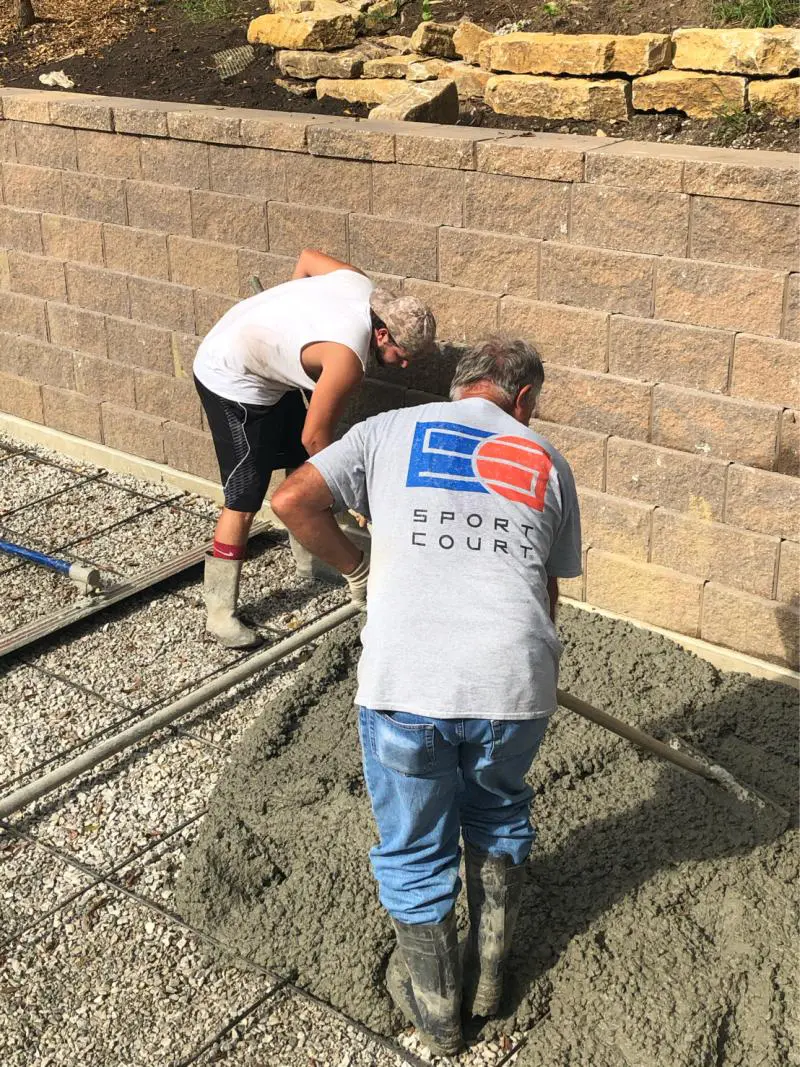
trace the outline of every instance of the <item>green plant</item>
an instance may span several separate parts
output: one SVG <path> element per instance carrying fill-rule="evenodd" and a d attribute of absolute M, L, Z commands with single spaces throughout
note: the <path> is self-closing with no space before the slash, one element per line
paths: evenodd
<path fill-rule="evenodd" d="M 716 0 L 712 5 L 712 15 L 716 21 L 726 24 L 736 24 L 746 28 L 764 28 L 782 24 L 796 15 L 796 7 L 793 0 Z"/>
<path fill-rule="evenodd" d="M 729 105 L 721 108 L 717 115 L 717 127 L 715 133 L 715 140 L 724 145 L 728 145 L 749 134 L 755 133 L 764 129 L 767 123 L 768 110 L 763 103 L 755 103 L 747 110 Z"/>
<path fill-rule="evenodd" d="M 543 3 L 542 8 L 546 14 L 552 17 L 558 17 L 561 13 L 561 9 L 559 4 L 553 0 L 549 0 L 549 2 Z"/>
<path fill-rule="evenodd" d="M 422 0 L 421 11 L 421 17 L 423 21 L 429 21 L 433 19 L 433 14 L 431 0 Z"/>
<path fill-rule="evenodd" d="M 231 12 L 231 5 L 230 0 L 179 0 L 178 5 L 190 21 L 195 23 L 210 22 L 228 17 Z"/>

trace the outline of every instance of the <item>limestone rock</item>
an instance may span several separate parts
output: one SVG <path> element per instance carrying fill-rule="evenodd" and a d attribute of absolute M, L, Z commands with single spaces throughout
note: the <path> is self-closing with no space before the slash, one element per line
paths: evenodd
<path fill-rule="evenodd" d="M 348 11 L 341 5 L 331 5 L 323 13 L 318 10 L 289 14 L 269 14 L 258 17 L 249 24 L 247 38 L 249 43 L 268 45 L 277 49 L 325 50 L 350 45 L 356 40 L 357 26 L 352 10 Z M 334 11 L 334 7 L 340 8 L 341 13 Z"/>
<path fill-rule="evenodd" d="M 345 51 L 333 52 L 299 51 L 284 50 L 277 53 L 275 59 L 279 70 L 288 77 L 299 79 L 316 79 L 320 77 L 335 78 L 358 78 L 361 74 L 365 60 L 363 52 L 359 49 L 350 49 Z"/>
<path fill-rule="evenodd" d="M 633 108 L 638 111 L 664 111 L 673 109 L 681 111 L 691 118 L 704 119 L 715 118 L 724 108 L 743 108 L 745 101 L 745 80 L 739 77 L 672 70 L 668 70 L 635 79 L 633 83 Z"/>
<path fill-rule="evenodd" d="M 408 55 L 390 56 L 368 60 L 364 65 L 363 78 L 406 78 L 408 66 L 425 58 L 420 55 L 413 53 Z"/>
<path fill-rule="evenodd" d="M 483 99 L 488 81 L 492 77 L 491 73 L 480 68 L 463 61 L 444 64 L 438 73 L 438 77 L 455 80 L 458 93 L 460 99 Z"/>
<path fill-rule="evenodd" d="M 484 100 L 498 114 L 560 119 L 565 118 L 600 120 L 625 120 L 629 117 L 628 82 L 619 79 L 593 80 L 578 78 L 561 78 L 527 75 L 490 76 L 487 83 Z"/>
<path fill-rule="evenodd" d="M 508 71 L 513 73 L 586 75 L 612 73 L 645 74 L 669 66 L 671 51 L 671 39 L 666 34 L 644 33 L 633 36 L 585 34 L 581 35 L 519 32 L 493 38 L 479 46 L 480 64 L 493 71 Z"/>
<path fill-rule="evenodd" d="M 431 22 L 421 22 L 411 37 L 411 45 L 414 50 L 423 54 L 448 59 L 456 59 L 456 52 L 453 40 L 456 25 Z"/>
<path fill-rule="evenodd" d="M 370 113 L 370 119 L 413 121 L 447 124 L 455 123 L 458 117 L 459 109 L 458 95 L 455 82 L 439 80 L 407 87 L 403 94 L 373 109 Z"/>
<path fill-rule="evenodd" d="M 371 2 L 366 9 L 365 18 L 366 25 L 371 26 L 375 26 L 387 20 L 394 18 L 398 14 L 400 7 L 398 0 L 375 0 L 375 2 Z"/>
<path fill-rule="evenodd" d="M 800 68 L 800 29 L 780 27 L 765 29 L 678 29 L 672 35 L 675 48 L 673 67 L 682 69 L 753 75 L 787 75 Z"/>
<path fill-rule="evenodd" d="M 397 54 L 408 54 L 414 51 L 412 46 L 410 37 L 402 35 L 391 35 L 383 37 L 375 38 L 373 40 L 389 49 Z"/>
<path fill-rule="evenodd" d="M 407 81 L 416 83 L 434 80 L 440 76 L 444 70 L 448 69 L 449 64 L 444 60 L 433 58 L 426 61 L 419 61 L 413 62 L 408 66 L 406 76 Z"/>
<path fill-rule="evenodd" d="M 275 79 L 275 84 L 290 94 L 301 97 L 309 97 L 314 96 L 314 87 L 310 82 L 288 78 L 283 78 L 279 77 Z"/>
<path fill-rule="evenodd" d="M 403 80 L 374 78 L 353 80 L 332 79 L 320 78 L 316 84 L 317 99 L 329 97 L 351 103 L 361 103 L 371 106 L 378 105 L 391 101 L 407 92 L 409 87 Z"/>
<path fill-rule="evenodd" d="M 787 78 L 785 79 L 770 79 L 762 81 L 750 81 L 748 88 L 748 93 L 751 107 L 755 104 L 761 104 L 775 116 L 791 120 L 800 118 L 800 78 Z"/>
<path fill-rule="evenodd" d="M 458 24 L 453 35 L 453 42 L 456 54 L 468 63 L 478 64 L 478 51 L 482 42 L 492 37 L 491 33 L 475 23 L 466 19 Z"/>

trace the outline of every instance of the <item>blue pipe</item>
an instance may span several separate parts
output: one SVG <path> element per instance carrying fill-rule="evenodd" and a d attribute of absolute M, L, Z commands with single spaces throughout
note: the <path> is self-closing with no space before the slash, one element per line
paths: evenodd
<path fill-rule="evenodd" d="M 0 540 L 0 551 L 20 557 L 34 563 L 51 568 L 68 576 L 71 564 L 68 562 L 4 540 Z"/>
<path fill-rule="evenodd" d="M 24 559 L 37 565 L 52 569 L 68 577 L 87 592 L 100 589 L 102 585 L 99 571 L 93 567 L 87 567 L 78 563 L 73 563 L 0 539 L 0 551 Z"/>

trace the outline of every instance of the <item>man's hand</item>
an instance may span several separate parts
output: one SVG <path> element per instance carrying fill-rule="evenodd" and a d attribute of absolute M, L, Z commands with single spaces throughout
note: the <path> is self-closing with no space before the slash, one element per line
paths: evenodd
<path fill-rule="evenodd" d="M 348 513 L 355 521 L 360 528 L 363 529 L 367 528 L 369 524 L 369 519 L 362 514 L 352 509 L 348 509 Z"/>
<path fill-rule="evenodd" d="M 367 587 L 369 572 L 369 557 L 365 552 L 361 561 L 351 573 L 344 575 L 348 585 L 352 603 L 358 607 L 361 611 L 366 612 L 367 608 Z"/>

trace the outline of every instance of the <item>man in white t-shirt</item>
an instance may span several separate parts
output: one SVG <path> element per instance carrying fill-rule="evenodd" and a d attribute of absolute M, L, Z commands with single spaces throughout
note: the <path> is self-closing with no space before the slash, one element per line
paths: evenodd
<path fill-rule="evenodd" d="M 206 556 L 204 594 L 208 613 L 207 628 L 225 647 L 254 648 L 262 639 L 236 616 L 240 573 L 253 517 L 261 508 L 273 470 L 294 468 L 331 443 L 348 398 L 361 382 L 371 350 L 380 365 L 405 367 L 432 348 L 436 324 L 430 311 L 415 297 L 394 295 L 377 287 L 356 268 L 315 250 L 305 250 L 300 256 L 291 280 L 238 303 L 212 328 L 199 347 L 193 368 L 195 380 L 211 431 L 222 478 L 225 502 L 215 530 L 213 552 Z M 300 572 L 311 576 L 312 558 L 293 541 L 292 546 Z"/>
<path fill-rule="evenodd" d="M 580 519 L 574 483 L 568 463 L 548 441 L 528 428 L 545 374 L 538 353 L 523 341 L 494 338 L 461 357 L 451 388 L 452 401 L 384 413 L 359 424 L 293 474 L 272 498 L 273 509 L 306 548 L 346 575 L 354 602 L 368 606 L 357 690 L 365 776 L 381 841 L 370 853 L 382 901 L 392 917 L 399 942 L 386 971 L 389 993 L 435 1051 L 453 1055 L 462 1044 L 460 1008 L 462 985 L 454 908 L 459 889 L 459 838 L 463 835 L 470 928 L 463 989 L 466 1008 L 476 1017 L 496 1014 L 534 831 L 530 821 L 531 789 L 524 780 L 557 702 L 556 692 L 560 646 L 554 623 L 559 579 L 581 573 Z M 349 507 L 372 517 L 372 538 L 368 582 L 362 553 L 336 526 L 334 510 Z"/>

